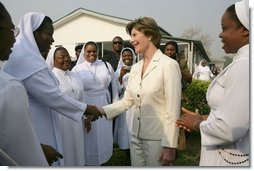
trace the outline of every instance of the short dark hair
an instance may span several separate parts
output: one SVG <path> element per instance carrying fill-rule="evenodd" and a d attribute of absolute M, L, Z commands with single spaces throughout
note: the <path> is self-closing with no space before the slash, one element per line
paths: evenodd
<path fill-rule="evenodd" d="M 174 41 L 168 41 L 165 45 L 165 47 L 166 49 L 166 46 L 171 45 L 175 47 L 177 55 L 178 53 L 178 46 L 176 42 Z M 164 52 L 165 50 L 164 48 Z"/>
<path fill-rule="evenodd" d="M 2 20 L 5 16 L 6 18 L 6 13 L 7 11 L 3 4 L 2 3 L 1 1 L 0 3 L 0 20 Z"/>
<path fill-rule="evenodd" d="M 240 21 L 236 13 L 235 6 L 235 4 L 234 4 L 230 6 L 229 6 L 226 11 L 226 13 L 227 11 L 231 19 L 237 23 L 239 27 L 244 27 L 245 29 L 245 27 Z"/>
<path fill-rule="evenodd" d="M 84 44 L 80 44 L 75 47 L 75 51 L 80 50 L 78 49 L 82 49 L 83 45 Z"/>
<path fill-rule="evenodd" d="M 88 41 L 87 43 L 86 41 L 85 48 L 89 45 L 93 45 L 96 46 L 97 52 L 99 52 L 99 48 L 96 42 L 92 41 Z"/>
<path fill-rule="evenodd" d="M 122 37 L 118 36 L 115 36 L 112 41 L 113 43 L 115 39 L 121 39 L 122 43 L 123 41 Z"/>
<path fill-rule="evenodd" d="M 34 31 L 36 31 L 40 32 L 40 31 L 45 29 L 46 28 L 48 23 L 53 24 L 53 22 L 50 17 L 46 16 L 45 17 L 42 22 L 40 26 Z"/>
<path fill-rule="evenodd" d="M 61 46 L 60 46 L 56 48 L 53 55 L 53 59 L 55 59 L 55 55 L 57 51 L 67 51 L 65 52 L 69 53 L 67 49 L 65 47 Z"/>

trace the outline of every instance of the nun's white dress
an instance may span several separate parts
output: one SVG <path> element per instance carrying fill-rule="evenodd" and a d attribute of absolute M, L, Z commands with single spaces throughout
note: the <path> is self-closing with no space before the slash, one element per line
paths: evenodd
<path fill-rule="evenodd" d="M 116 81 L 114 78 L 114 72 L 110 64 L 108 63 L 109 72 L 105 64 L 105 63 L 99 60 L 94 61 L 96 62 L 90 63 L 85 61 L 75 66 L 72 71 L 78 74 L 82 81 L 84 90 L 85 99 L 87 104 L 93 104 L 97 106 L 102 106 L 106 105 L 110 103 L 110 94 L 108 90 L 108 87 L 111 81 L 112 85 L 113 93 L 113 101 L 118 100 L 118 95 Z M 86 163 L 88 166 L 95 165 L 100 165 L 108 161 L 112 155 L 113 151 L 113 139 L 112 120 L 108 120 L 104 117 L 92 122 L 92 127 L 90 132 L 88 134 L 85 130 L 85 153 Z M 85 58 L 80 56 L 79 58 Z M 82 52 L 84 51 L 82 48 Z"/>
<path fill-rule="evenodd" d="M 126 149 L 130 149 L 130 136 L 132 128 L 133 119 L 134 111 L 135 110 L 134 107 L 132 107 L 115 118 L 115 122 L 114 133 L 114 143 L 117 143 L 119 147 L 119 148 L 124 150 Z M 117 69 L 115 72 L 116 77 L 118 85 L 119 97 L 119 99 L 122 99 L 126 88 L 128 83 L 129 73 L 126 73 L 122 78 L 122 84 L 119 83 L 118 78 L 120 74 L 121 68 L 125 66 L 126 67 L 132 67 L 130 66 L 126 66 L 123 61 L 123 52 L 128 49 L 128 50 L 132 52 L 133 59 L 132 64 L 132 65 L 136 63 L 136 56 L 134 52 L 131 48 L 125 47 L 127 48 L 122 49 L 121 54 L 120 52 L 120 57 Z"/>
<path fill-rule="evenodd" d="M 29 104 L 28 99 L 25 88 L 19 80 L 2 71 L 0 67 L 0 105 L 0 161 L 0 165 L 5 166 L 11 166 L 15 165 L 22 166 L 42 166 L 44 167 L 48 165 L 37 136 L 36 135 L 32 123 L 31 118 L 31 114 L 29 110 Z"/>
<path fill-rule="evenodd" d="M 64 116 L 59 114 L 58 117 L 59 117 L 61 134 L 62 137 L 64 162 L 64 166 L 85 166 L 84 143 L 83 119 L 81 119 L 77 122 L 74 121 Z M 53 72 L 59 81 L 59 86 L 61 91 L 68 96 L 73 98 L 79 101 L 83 101 L 84 103 L 83 87 L 82 83 L 78 76 L 74 73 L 70 71 L 64 71 L 57 68 L 53 68 L 52 72 Z"/>
<path fill-rule="evenodd" d="M 33 35 L 33 31 L 39 27 L 45 17 L 44 14 L 33 12 L 23 15 L 19 24 L 20 32 L 16 39 L 12 52 L 9 59 L 5 64 L 3 70 L 22 81 L 28 93 L 30 109 L 32 114 L 32 122 L 36 133 L 39 139 L 40 143 L 49 145 L 53 147 L 61 153 L 63 152 L 59 126 L 59 122 L 56 115 L 61 114 L 76 122 L 80 121 L 86 108 L 86 104 L 67 96 L 59 90 L 59 84 L 57 79 L 47 65 L 44 59 L 41 55 L 38 48 Z M 62 159 L 55 163 L 57 165 L 63 165 Z"/>
<path fill-rule="evenodd" d="M 213 80 L 208 89 L 207 94 L 207 100 L 211 110 L 208 119 L 200 123 L 201 143 L 201 149 L 200 166 L 249 166 L 249 160 L 250 146 L 250 137 L 249 133 L 250 128 L 249 97 L 249 45 L 246 45 L 239 49 L 231 64 L 226 68 Z"/>
<path fill-rule="evenodd" d="M 207 66 L 202 66 L 202 64 L 201 64 L 203 60 L 201 60 L 193 75 L 194 80 L 195 79 L 209 81 L 207 80 L 212 80 L 210 79 L 214 77 L 214 76 L 211 71 L 209 67 L 210 66 L 205 65 Z"/>
<path fill-rule="evenodd" d="M 129 149 L 130 147 L 130 136 L 132 128 L 134 111 L 135 110 L 134 107 L 132 107 L 117 117 L 116 118 L 115 122 L 114 137 L 114 142 L 118 144 L 119 148 L 124 150 L 125 149 Z M 129 73 L 127 73 L 127 74 L 123 76 L 123 83 L 121 91 L 119 92 L 120 94 L 119 99 L 121 99 L 123 97 L 124 91 L 128 82 Z"/>

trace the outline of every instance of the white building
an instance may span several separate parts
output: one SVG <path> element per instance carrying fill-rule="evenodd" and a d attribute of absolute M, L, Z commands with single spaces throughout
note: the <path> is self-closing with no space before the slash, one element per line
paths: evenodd
<path fill-rule="evenodd" d="M 64 46 L 69 52 L 72 57 L 75 58 L 75 47 L 77 44 L 84 43 L 88 41 L 93 41 L 97 42 L 100 48 L 100 52 L 99 57 L 101 58 L 106 50 L 111 50 L 111 43 L 112 39 L 116 36 L 120 36 L 124 39 L 125 43 L 129 43 L 130 36 L 126 33 L 125 27 L 131 20 L 120 18 L 99 13 L 88 10 L 81 8 L 79 8 L 54 22 L 54 41 L 55 39 L 54 46 Z M 173 40 L 178 42 L 180 52 L 184 54 L 188 62 L 189 67 L 192 73 L 194 72 L 194 68 L 197 63 L 204 57 L 209 63 L 210 60 L 207 55 L 201 42 L 199 41 L 192 40 L 173 37 L 167 32 L 161 28 L 160 29 L 161 34 L 163 38 L 161 42 L 162 48 L 166 41 Z"/>

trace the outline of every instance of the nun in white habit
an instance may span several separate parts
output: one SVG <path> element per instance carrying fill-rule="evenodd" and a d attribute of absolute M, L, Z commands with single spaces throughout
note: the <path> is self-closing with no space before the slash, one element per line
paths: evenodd
<path fill-rule="evenodd" d="M 32 122 L 39 140 L 41 144 L 46 144 L 51 146 L 61 153 L 63 153 L 58 120 L 57 120 L 55 112 L 63 115 L 76 122 L 79 122 L 83 114 L 87 107 L 85 103 L 80 102 L 68 96 L 61 92 L 58 81 L 52 72 L 48 67 L 44 59 L 48 52 L 53 41 L 52 34 L 53 36 L 53 24 L 51 19 L 43 14 L 34 12 L 29 12 L 22 17 L 19 23 L 20 32 L 16 39 L 10 58 L 4 66 L 3 70 L 6 72 L 22 81 L 28 93 L 30 109 L 32 114 Z M 41 37 L 40 42 L 35 42 Z M 62 163 L 57 163 L 57 165 L 62 165 Z"/>
<path fill-rule="evenodd" d="M 249 11 L 248 0 L 236 2 L 234 6 L 236 14 L 242 25 L 233 34 L 239 34 L 235 40 L 226 40 L 226 33 L 221 32 L 220 36 L 224 44 L 223 48 L 226 53 L 236 53 L 231 64 L 224 69 L 213 81 L 208 88 L 206 97 L 211 109 L 208 119 L 200 124 L 201 141 L 202 147 L 201 151 L 200 166 L 249 166 L 250 144 L 250 129 L 249 94 L 250 96 L 249 87 Z M 233 11 L 227 10 L 222 17 L 222 25 L 226 24 L 226 17 L 228 22 L 231 19 L 229 14 Z M 234 47 L 234 42 L 237 42 L 238 47 Z M 231 29 L 236 25 L 232 25 L 227 29 Z M 238 30 L 244 30 L 241 32 Z"/>
<path fill-rule="evenodd" d="M 207 91 L 206 98 L 211 109 L 207 119 L 201 119 L 199 115 L 184 114 L 184 118 L 182 118 L 188 125 L 196 125 L 195 129 L 199 130 L 201 135 L 201 147 L 200 166 L 250 166 L 250 113 L 249 109 L 250 109 L 249 74 L 249 11 L 248 0 L 237 2 L 226 10 L 221 20 L 221 24 L 223 29 L 219 36 L 222 40 L 223 44 L 223 48 L 226 53 L 235 53 L 232 63 L 225 68 L 211 83 Z"/>
<path fill-rule="evenodd" d="M 99 49 L 95 42 L 89 41 L 83 47 L 76 65 L 72 70 L 74 72 L 78 74 L 82 81 L 84 90 L 85 99 L 87 104 L 93 104 L 97 106 L 102 106 L 106 105 L 110 103 L 110 94 L 108 88 L 111 82 L 112 86 L 112 96 L 113 102 L 118 100 L 117 82 L 115 78 L 114 71 L 109 63 L 105 63 L 98 59 L 98 55 Z M 108 120 L 104 117 L 92 122 L 92 128 L 89 133 L 85 132 L 85 152 L 86 164 L 89 166 L 96 165 L 100 165 L 108 161 L 112 155 L 113 149 L 113 141 L 112 120 Z"/>
<path fill-rule="evenodd" d="M 199 62 L 199 64 L 196 69 L 193 75 L 194 80 L 195 79 L 208 81 L 212 79 L 214 76 L 211 71 L 209 67 L 208 65 L 207 67 L 207 61 L 203 59 Z"/>
<path fill-rule="evenodd" d="M 34 130 L 31 119 L 31 114 L 29 110 L 29 104 L 27 94 L 25 89 L 22 84 L 19 80 L 0 70 L 0 98 L 0 144 L 0 165 L 5 166 L 48 166 L 48 164 L 45 157 L 40 144 Z"/>
<path fill-rule="evenodd" d="M 123 48 L 120 54 L 120 57 L 117 69 L 115 72 L 116 78 L 118 83 L 119 99 L 122 99 L 125 90 L 128 82 L 129 74 L 131 68 L 136 62 L 136 56 L 134 52 L 131 48 L 127 47 Z M 118 144 L 120 149 L 121 149 L 125 150 L 130 148 L 129 142 L 129 138 L 132 128 L 133 117 L 134 107 L 133 107 L 128 110 L 128 111 L 123 113 L 117 117 L 115 121 L 114 138 L 114 142 Z M 120 77 L 121 73 L 124 74 L 122 77 Z"/>
<path fill-rule="evenodd" d="M 71 97 L 79 101 L 85 102 L 84 98 L 83 85 L 79 77 L 74 73 L 69 70 L 71 64 L 71 60 L 68 51 L 63 47 L 58 47 L 51 50 L 48 55 L 46 61 L 49 67 L 58 79 L 59 83 L 59 87 L 62 92 Z M 60 129 L 63 146 L 64 166 L 85 166 L 84 143 L 83 120 L 81 117 L 78 123 L 60 114 L 57 115 L 59 121 Z"/>

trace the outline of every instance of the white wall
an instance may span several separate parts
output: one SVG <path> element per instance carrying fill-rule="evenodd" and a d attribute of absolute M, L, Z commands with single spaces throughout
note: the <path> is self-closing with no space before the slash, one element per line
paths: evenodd
<path fill-rule="evenodd" d="M 67 22 L 63 25 L 55 29 L 54 34 L 53 36 L 55 41 L 53 45 L 63 45 L 69 52 L 71 56 L 75 56 L 75 50 L 74 50 L 76 43 L 84 42 L 89 41 L 91 40 L 96 42 L 99 41 L 110 41 L 116 36 L 120 36 L 125 40 L 129 39 L 130 37 L 126 32 L 124 24 L 121 24 L 104 20 L 100 18 L 86 15 L 82 14 L 75 18 L 71 21 Z"/>

